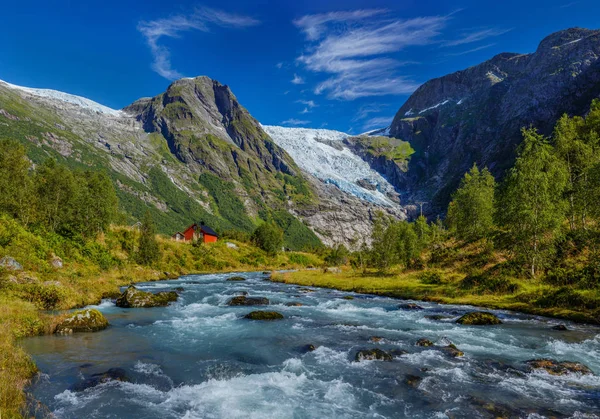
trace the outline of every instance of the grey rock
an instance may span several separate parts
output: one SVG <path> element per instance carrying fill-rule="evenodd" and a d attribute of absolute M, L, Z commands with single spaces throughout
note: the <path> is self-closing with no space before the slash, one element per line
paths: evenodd
<path fill-rule="evenodd" d="M 13 258 L 9 256 L 6 256 L 1 259 L 0 260 L 0 267 L 2 267 L 6 269 L 15 271 L 19 271 L 23 269 L 23 266 Z"/>

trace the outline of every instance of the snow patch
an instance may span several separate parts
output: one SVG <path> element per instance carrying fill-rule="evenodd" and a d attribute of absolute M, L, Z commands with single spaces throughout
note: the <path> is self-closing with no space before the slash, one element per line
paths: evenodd
<path fill-rule="evenodd" d="M 100 113 L 112 116 L 123 116 L 123 112 L 119 110 L 115 110 L 83 97 L 70 94 L 54 90 L 48 89 L 30 88 L 16 85 L 0 80 L 0 83 L 13 89 L 22 91 L 32 95 L 49 99 L 70 103 L 89 110 Z"/>
<path fill-rule="evenodd" d="M 414 115 L 414 113 L 412 109 L 413 108 L 409 109 L 406 113 L 405 111 L 405 116 L 409 116 Z"/>
<path fill-rule="evenodd" d="M 421 114 L 427 112 L 427 111 L 435 109 L 448 103 L 451 100 L 444 100 L 444 101 L 439 103 L 435 105 L 424 109 L 419 112 L 419 114 Z"/>
<path fill-rule="evenodd" d="M 343 191 L 364 200 L 378 205 L 387 206 L 398 205 L 386 196 L 386 192 L 394 192 L 393 186 L 363 160 L 347 148 L 342 141 L 350 135 L 337 131 L 320 129 L 292 128 L 273 126 L 262 126 L 276 144 L 285 149 L 302 169 L 326 183 L 333 184 Z M 358 182 L 365 182 L 373 185 L 373 190 L 362 187 Z"/>

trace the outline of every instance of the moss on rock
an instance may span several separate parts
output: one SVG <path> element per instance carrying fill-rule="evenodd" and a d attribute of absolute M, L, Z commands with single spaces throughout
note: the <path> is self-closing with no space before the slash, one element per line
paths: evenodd
<path fill-rule="evenodd" d="M 239 276 L 234 276 L 229 278 L 228 277 L 227 281 L 244 281 L 247 280 L 243 277 Z"/>
<path fill-rule="evenodd" d="M 109 324 L 107 320 L 101 312 L 95 309 L 84 309 L 73 313 L 59 324 L 56 329 L 56 333 L 61 334 L 68 334 L 80 332 L 93 332 L 105 329 L 107 328 Z"/>
<path fill-rule="evenodd" d="M 533 370 L 542 369 L 553 375 L 564 375 L 570 373 L 578 373 L 584 375 L 594 374 L 588 367 L 583 364 L 577 362 L 565 361 L 560 362 L 549 359 L 535 359 L 526 362 Z"/>
<path fill-rule="evenodd" d="M 502 324 L 502 321 L 495 315 L 491 313 L 487 312 L 472 312 L 466 314 L 459 318 L 456 322 L 457 323 L 465 325 L 495 325 Z"/>
<path fill-rule="evenodd" d="M 392 355 L 378 348 L 373 349 L 361 350 L 357 352 L 354 360 L 358 362 L 366 360 L 371 360 L 392 361 L 393 358 Z"/>
<path fill-rule="evenodd" d="M 428 339 L 424 338 L 420 338 L 416 343 L 417 346 L 428 347 L 434 346 L 434 343 Z"/>
<path fill-rule="evenodd" d="M 284 316 L 280 313 L 272 311 L 255 311 L 248 313 L 245 317 L 246 319 L 255 320 L 265 320 L 267 321 L 284 319 Z"/>
<path fill-rule="evenodd" d="M 164 292 L 160 292 L 155 294 L 139 290 L 131 285 L 116 299 L 116 306 L 125 308 L 160 307 L 166 306 L 171 302 L 178 300 L 178 295 L 176 291 Z"/>

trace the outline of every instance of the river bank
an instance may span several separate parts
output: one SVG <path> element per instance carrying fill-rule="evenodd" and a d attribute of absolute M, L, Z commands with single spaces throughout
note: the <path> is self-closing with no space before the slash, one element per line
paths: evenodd
<path fill-rule="evenodd" d="M 512 280 L 518 290 L 513 292 L 501 290 L 494 292 L 478 291 L 461 287 L 465 276 L 452 270 L 418 271 L 404 271 L 382 276 L 374 272 L 360 273 L 346 269 L 337 272 L 305 271 L 278 273 L 271 276 L 271 281 L 304 286 L 311 286 L 404 299 L 434 302 L 444 304 L 458 304 L 512 311 L 596 325 L 600 325 L 600 312 L 597 308 L 589 309 L 570 300 L 568 291 L 564 288 L 552 286 L 532 280 Z"/>

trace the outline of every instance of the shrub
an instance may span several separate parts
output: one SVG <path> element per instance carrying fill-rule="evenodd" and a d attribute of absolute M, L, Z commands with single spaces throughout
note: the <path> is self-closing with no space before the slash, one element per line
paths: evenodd
<path fill-rule="evenodd" d="M 273 223 L 264 223 L 255 230 L 252 236 L 252 240 L 255 244 L 257 246 L 272 256 L 278 253 L 283 244 L 283 231 Z"/>
<path fill-rule="evenodd" d="M 441 272 L 437 270 L 428 270 L 421 272 L 419 275 L 419 279 L 422 283 L 427 284 L 434 285 L 438 285 L 443 283 L 443 279 L 442 272 Z"/>

